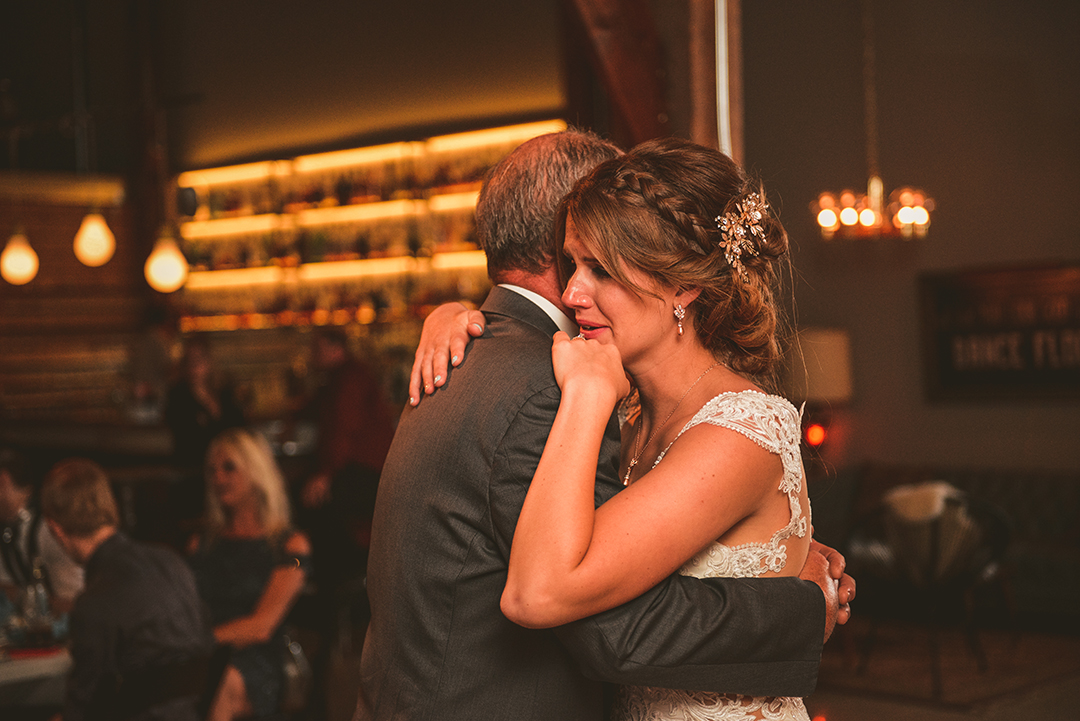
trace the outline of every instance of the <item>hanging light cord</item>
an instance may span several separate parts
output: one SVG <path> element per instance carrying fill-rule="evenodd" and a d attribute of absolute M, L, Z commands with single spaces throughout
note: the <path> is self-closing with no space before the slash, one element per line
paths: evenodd
<path fill-rule="evenodd" d="M 863 82 L 864 104 L 864 121 L 866 136 L 866 152 L 869 177 L 879 177 L 877 105 L 875 73 L 874 27 L 870 0 L 864 0 L 862 5 L 863 45 Z"/>

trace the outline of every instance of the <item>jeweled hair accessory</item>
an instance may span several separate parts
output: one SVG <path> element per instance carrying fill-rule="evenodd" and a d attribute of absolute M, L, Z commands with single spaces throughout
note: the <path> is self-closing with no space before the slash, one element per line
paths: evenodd
<path fill-rule="evenodd" d="M 742 202 L 734 204 L 736 209 L 715 218 L 722 237 L 720 245 L 724 250 L 726 260 L 736 272 L 740 274 L 744 282 L 749 283 L 749 276 L 742 262 L 741 257 L 744 251 L 752 255 L 758 256 L 757 239 L 765 240 L 765 232 L 761 222 L 768 210 L 768 205 L 758 193 L 749 193 Z"/>

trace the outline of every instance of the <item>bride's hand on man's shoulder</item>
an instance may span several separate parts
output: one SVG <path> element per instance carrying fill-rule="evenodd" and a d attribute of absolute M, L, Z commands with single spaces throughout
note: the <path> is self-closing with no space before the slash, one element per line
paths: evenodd
<path fill-rule="evenodd" d="M 409 402 L 413 407 L 418 404 L 423 393 L 431 394 L 445 383 L 449 367 L 461 364 L 467 344 L 473 339 L 483 334 L 486 324 L 485 318 L 480 311 L 470 309 L 461 303 L 455 302 L 441 305 L 431 312 L 424 322 L 410 377 L 409 392 Z"/>
<path fill-rule="evenodd" d="M 608 390 L 613 394 L 612 402 L 617 402 L 630 393 L 630 384 L 622 365 L 620 353 L 614 345 L 587 340 L 579 336 L 572 338 L 562 330 L 553 335 L 552 357 L 556 380 L 560 387 L 565 392 L 569 383 L 580 382 L 586 387 L 597 391 Z"/>

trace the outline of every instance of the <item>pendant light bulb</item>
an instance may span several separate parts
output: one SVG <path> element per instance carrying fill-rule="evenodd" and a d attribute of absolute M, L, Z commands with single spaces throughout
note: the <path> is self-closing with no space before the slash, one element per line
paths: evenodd
<path fill-rule="evenodd" d="M 74 239 L 74 251 L 77 258 L 80 262 L 89 267 L 98 267 L 108 262 L 113 256 L 115 249 L 115 238 L 102 215 L 96 212 L 91 212 L 86 215 Z"/>
<path fill-rule="evenodd" d="M 21 230 L 17 230 L 10 238 L 0 257 L 0 276 L 9 283 L 13 285 L 23 285 L 31 281 L 38 274 L 39 262 L 36 252 L 32 249 L 26 236 Z"/>
<path fill-rule="evenodd" d="M 163 230 L 144 266 L 145 276 L 150 286 L 155 290 L 162 293 L 170 293 L 176 291 L 185 284 L 188 274 L 188 265 L 186 259 L 180 250 L 171 234 L 167 230 Z"/>

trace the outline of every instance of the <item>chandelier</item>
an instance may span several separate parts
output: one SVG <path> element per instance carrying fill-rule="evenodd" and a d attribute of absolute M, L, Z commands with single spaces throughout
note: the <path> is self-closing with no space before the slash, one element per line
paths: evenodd
<path fill-rule="evenodd" d="M 823 238 L 828 241 L 838 236 L 842 238 L 870 238 L 890 236 L 908 239 L 926 237 L 930 222 L 930 214 L 934 208 L 934 201 L 921 189 L 910 187 L 897 188 L 891 192 L 886 203 L 883 184 L 878 165 L 878 134 L 875 80 L 875 55 L 873 41 L 873 23 L 869 1 L 863 1 L 863 90 L 867 164 L 869 173 L 866 193 L 846 189 L 838 193 L 822 192 L 811 206 Z"/>

